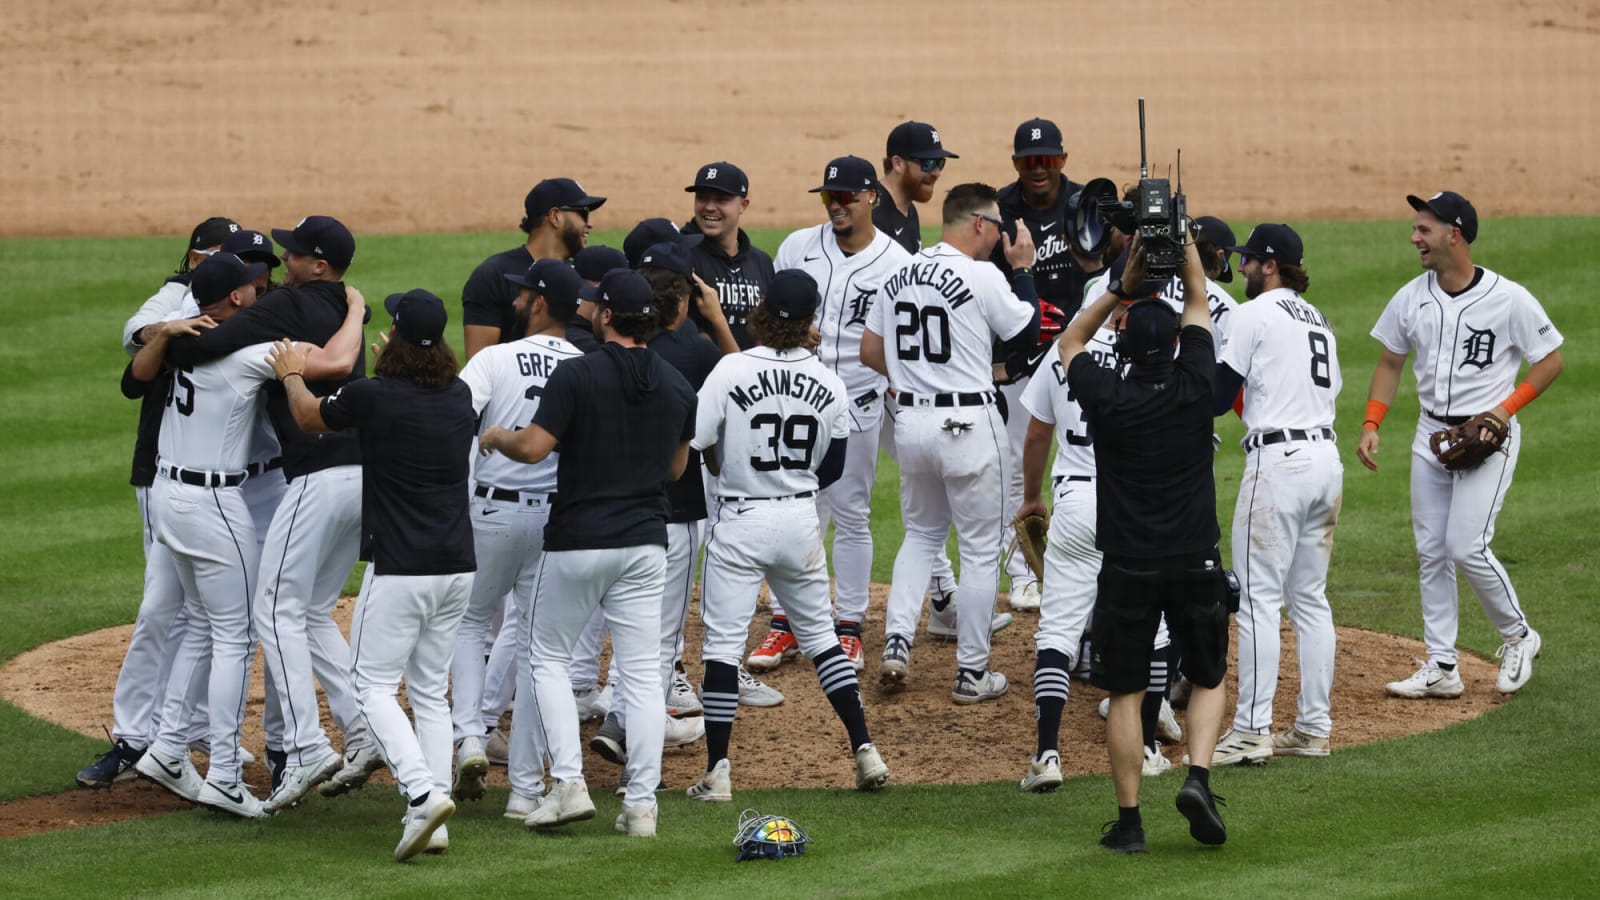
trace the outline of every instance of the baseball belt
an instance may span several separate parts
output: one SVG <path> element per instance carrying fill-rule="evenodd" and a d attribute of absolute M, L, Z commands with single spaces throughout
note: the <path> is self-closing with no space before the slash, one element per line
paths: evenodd
<path fill-rule="evenodd" d="M 1244 443 L 1245 450 L 1253 450 L 1260 447 L 1293 441 L 1334 441 L 1334 431 L 1330 428 L 1325 428 L 1307 430 L 1291 429 L 1262 433 L 1250 436 Z"/>
<path fill-rule="evenodd" d="M 249 472 L 216 472 L 204 470 L 193 470 L 161 463 L 157 470 L 162 476 L 178 482 L 194 486 L 217 488 L 218 487 L 238 487 L 249 477 Z"/>
<path fill-rule="evenodd" d="M 943 393 L 918 395 L 905 392 L 898 393 L 898 401 L 901 408 L 914 407 L 965 407 L 991 405 L 995 402 L 995 393 L 991 391 L 974 393 Z"/>
<path fill-rule="evenodd" d="M 556 495 L 552 494 L 529 492 L 520 492 L 480 484 L 475 487 L 474 495 L 479 498 L 485 498 L 503 502 L 517 503 L 529 506 L 553 505 Z"/>

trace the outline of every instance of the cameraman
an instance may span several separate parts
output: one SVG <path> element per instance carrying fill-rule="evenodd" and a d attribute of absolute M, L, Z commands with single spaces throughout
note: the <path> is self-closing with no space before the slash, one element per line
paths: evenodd
<path fill-rule="evenodd" d="M 1213 470 L 1211 402 L 1216 371 L 1204 271 L 1195 244 L 1188 241 L 1180 270 L 1185 300 L 1181 318 L 1160 300 L 1142 299 L 1128 307 L 1118 330 L 1116 353 L 1131 364 L 1124 375 L 1098 365 L 1085 347 L 1119 301 L 1145 296 L 1146 249 L 1136 236 L 1123 274 L 1063 332 L 1058 353 L 1092 434 L 1098 475 L 1096 547 L 1103 552 L 1093 624 L 1091 682 L 1111 692 L 1108 745 L 1120 817 L 1106 826 L 1100 843 L 1111 850 L 1132 853 L 1146 850 L 1138 799 L 1143 757 L 1138 710 L 1147 682 L 1150 649 L 1162 614 L 1186 650 L 1182 671 L 1195 686 L 1188 711 L 1192 766 L 1176 801 L 1197 841 L 1216 846 L 1227 836 L 1209 788 L 1209 763 L 1217 738 L 1225 698 L 1221 686 L 1227 663 L 1227 589 L 1219 558 Z"/>

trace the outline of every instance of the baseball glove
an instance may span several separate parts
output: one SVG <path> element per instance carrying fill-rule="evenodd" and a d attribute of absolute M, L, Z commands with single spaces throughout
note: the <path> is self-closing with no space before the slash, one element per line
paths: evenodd
<path fill-rule="evenodd" d="M 1042 583 L 1044 576 L 1044 555 L 1049 522 L 1047 518 L 1040 515 L 1019 515 L 1013 520 L 1014 536 L 1014 546 L 1023 554 L 1026 564 L 1037 580 Z"/>
<path fill-rule="evenodd" d="M 1509 424 L 1492 413 L 1482 413 L 1454 427 L 1434 432 L 1429 439 L 1430 449 L 1447 471 L 1469 471 L 1479 466 L 1492 454 L 1503 451 L 1510 438 Z"/>

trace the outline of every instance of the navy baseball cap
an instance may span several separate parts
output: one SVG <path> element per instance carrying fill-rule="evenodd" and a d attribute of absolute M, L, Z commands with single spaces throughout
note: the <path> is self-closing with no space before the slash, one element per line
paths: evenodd
<path fill-rule="evenodd" d="M 809 192 L 816 193 L 823 191 L 837 191 L 856 192 L 878 188 L 875 169 L 867 160 L 854 156 L 844 156 L 830 161 L 825 169 L 823 183 Z"/>
<path fill-rule="evenodd" d="M 231 234 L 238 232 L 240 227 L 234 220 L 224 217 L 210 217 L 198 224 L 192 231 L 188 246 L 188 250 L 202 250 L 219 246 Z"/>
<path fill-rule="evenodd" d="M 1022 123 L 1017 127 L 1014 137 L 1014 158 L 1035 155 L 1064 155 L 1065 151 L 1061 132 L 1058 126 L 1050 120 L 1039 118 L 1033 118 Z"/>
<path fill-rule="evenodd" d="M 1413 209 L 1419 211 L 1426 209 L 1445 223 L 1461 229 L 1464 240 L 1469 244 L 1474 241 L 1478 230 L 1478 219 L 1475 209 L 1469 201 L 1459 194 L 1451 191 L 1444 191 L 1433 195 L 1425 200 L 1415 195 L 1408 195 L 1406 199 Z"/>
<path fill-rule="evenodd" d="M 818 285 L 811 275 L 801 269 L 785 269 L 775 273 L 770 282 L 762 304 L 771 314 L 785 321 L 810 321 L 814 316 L 819 300 Z"/>
<path fill-rule="evenodd" d="M 1233 281 L 1233 272 L 1230 262 L 1230 253 L 1226 250 L 1235 244 L 1236 238 L 1230 227 L 1221 219 L 1211 216 L 1202 216 L 1194 220 L 1194 226 L 1198 239 L 1215 245 L 1224 249 L 1223 268 L 1217 279 L 1220 282 L 1227 283 Z"/>
<path fill-rule="evenodd" d="M 429 347 L 442 340 L 448 318 L 443 301 L 436 295 L 424 289 L 414 289 L 402 294 L 390 294 L 385 301 L 385 308 L 393 318 L 395 333 L 418 346 Z"/>
<path fill-rule="evenodd" d="M 742 197 L 748 197 L 748 180 L 742 170 L 730 163 L 724 161 L 707 164 L 699 169 L 693 184 L 685 188 L 685 192 L 694 193 L 701 189 L 711 189 L 727 194 Z"/>
<path fill-rule="evenodd" d="M 608 246 L 600 245 L 590 245 L 581 250 L 573 259 L 573 265 L 578 275 L 586 282 L 598 282 L 609 271 L 614 268 L 628 268 L 628 260 L 622 251 Z"/>
<path fill-rule="evenodd" d="M 648 281 L 636 272 L 628 269 L 619 269 L 607 273 L 602 279 L 598 287 L 595 300 L 599 305 L 610 309 L 617 314 L 650 314 L 654 313 L 653 300 L 653 291 Z"/>
<path fill-rule="evenodd" d="M 1282 263 L 1297 266 L 1303 264 L 1303 244 L 1297 233 L 1287 224 L 1263 223 L 1253 229 L 1244 245 L 1227 247 L 1227 251 L 1258 258 L 1273 258 Z"/>
<path fill-rule="evenodd" d="M 948 158 L 955 159 L 958 155 L 943 148 L 938 131 L 930 124 L 913 121 L 908 121 L 896 126 L 890 133 L 886 142 L 886 155 L 915 160 Z"/>
<path fill-rule="evenodd" d="M 253 230 L 241 229 L 230 234 L 221 242 L 220 251 L 232 253 L 249 262 L 262 262 L 270 268 L 276 268 L 281 264 L 272 241 L 264 235 Z"/>
<path fill-rule="evenodd" d="M 692 265 L 688 251 L 679 241 L 673 240 L 652 245 L 642 254 L 637 269 L 650 268 L 660 269 L 678 274 L 686 278 L 692 278 Z"/>
<path fill-rule="evenodd" d="M 1174 343 L 1177 337 L 1180 317 L 1164 300 L 1147 299 L 1136 302 L 1127 308 L 1116 347 L 1116 352 L 1136 365 L 1151 365 L 1171 362 L 1174 354 Z"/>
<path fill-rule="evenodd" d="M 334 268 L 341 271 L 348 269 L 355 251 L 355 241 L 350 231 L 338 220 L 328 216 L 315 215 L 304 218 L 292 229 L 272 229 L 271 233 L 274 240 L 288 252 L 321 258 Z"/>
<path fill-rule="evenodd" d="M 264 263 L 247 263 L 235 254 L 220 251 L 213 254 L 195 267 L 191 277 L 190 288 L 198 305 L 203 308 L 223 299 L 235 290 L 253 281 L 268 269 Z"/>
<path fill-rule="evenodd" d="M 523 273 L 510 273 L 502 275 L 505 280 L 545 298 L 550 306 L 576 310 L 581 290 L 584 286 L 583 280 L 571 266 L 561 260 L 543 259 L 535 262 Z"/>
<path fill-rule="evenodd" d="M 552 209 L 593 210 L 603 205 L 607 198 L 588 195 L 578 182 L 569 178 L 551 178 L 542 180 L 532 188 L 525 198 L 525 213 L 530 220 L 542 217 Z"/>
<path fill-rule="evenodd" d="M 623 249 L 629 268 L 637 268 L 641 258 L 647 250 L 657 244 L 665 242 L 676 242 L 688 249 L 700 243 L 705 237 L 701 234 L 683 234 L 676 225 L 666 218 L 657 217 L 643 220 L 637 224 L 624 240 Z"/>

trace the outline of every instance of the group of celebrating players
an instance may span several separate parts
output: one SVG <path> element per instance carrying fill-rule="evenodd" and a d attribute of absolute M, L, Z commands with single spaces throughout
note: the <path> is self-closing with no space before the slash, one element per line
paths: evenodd
<path fill-rule="evenodd" d="M 195 228 L 178 271 L 125 325 L 124 394 L 143 401 L 133 474 L 145 530 L 145 594 L 115 690 L 113 748 L 77 776 L 89 788 L 141 774 L 191 801 L 252 818 L 357 788 L 387 764 L 409 803 L 397 859 L 446 848 L 454 800 L 482 798 L 491 761 L 509 767 L 508 817 L 545 829 L 594 816 L 582 767 L 579 721 L 600 719 L 589 746 L 623 768 L 619 832 L 654 835 L 662 748 L 706 740 L 707 770 L 687 795 L 706 802 L 732 801 L 730 735 L 737 707 L 783 702 L 753 675 L 803 654 L 846 731 L 858 790 L 881 788 L 890 770 L 870 737 L 860 689 L 873 554 L 870 498 L 881 450 L 898 461 L 904 538 L 895 558 L 876 676 L 885 696 L 907 689 L 924 600 L 929 636 L 956 640 L 951 700 L 970 705 L 1002 697 L 1010 682 L 989 666 L 991 636 L 1015 621 L 995 607 L 1004 566 L 1012 611 L 1038 613 L 1033 691 L 1039 741 L 1020 787 L 1046 793 L 1062 784 L 1057 737 L 1073 676 L 1107 689 L 1112 751 L 1121 812 L 1101 841 L 1112 850 L 1143 851 L 1143 829 L 1124 787 L 1173 767 L 1161 744 L 1184 739 L 1172 706 L 1188 704 L 1189 780 L 1178 802 L 1197 840 L 1224 841 L 1207 774 L 1210 767 L 1330 753 L 1335 628 L 1324 588 L 1344 479 L 1333 428 L 1341 377 L 1334 328 L 1309 300 L 1303 241 L 1287 224 L 1259 224 L 1243 243 L 1216 217 L 1194 219 L 1177 275 L 1148 278 L 1141 239 L 1115 231 L 1103 251 L 1077 239 L 1062 133 L 1052 121 L 1031 118 L 1015 129 L 1012 185 L 959 184 L 944 194 L 938 244 L 923 249 L 919 212 L 952 159 L 936 128 L 913 120 L 890 131 L 881 165 L 845 155 L 824 166 L 817 187 L 827 221 L 791 233 L 770 258 L 740 228 L 751 185 L 737 165 L 714 161 L 694 173 L 692 220 L 645 219 L 617 249 L 587 245 L 598 198 L 568 177 L 543 180 L 525 197 L 524 244 L 482 261 L 461 291 L 465 362 L 457 375 L 443 300 L 423 289 L 392 295 L 373 378 L 366 378 L 365 298 L 343 281 L 357 244 L 342 222 L 320 215 L 266 235 L 216 217 Z M 1409 197 L 1423 274 L 1396 294 L 1372 333 L 1383 345 L 1357 454 L 1375 470 L 1379 428 L 1412 351 L 1423 410 L 1412 449 L 1412 493 L 1429 661 L 1387 690 L 1406 698 L 1457 696 L 1455 571 L 1464 571 L 1503 640 L 1499 691 L 1521 688 L 1541 645 L 1489 543 L 1521 446 L 1514 414 L 1560 374 L 1560 336 L 1528 291 L 1471 261 L 1477 213 L 1460 194 Z M 1138 578 L 1124 560 L 1210 552 L 1217 547 L 1150 547 L 1152 536 L 1191 514 L 1157 478 L 1135 490 L 1104 478 L 1095 424 L 1117 414 L 1117 383 L 1171 370 L 1180 331 L 1208 330 L 1208 414 L 1244 418 L 1246 466 L 1233 525 L 1240 684 L 1232 726 L 1222 733 L 1227 613 L 1185 615 L 1130 625 L 1106 578 Z M 1428 435 L 1490 409 L 1512 423 L 1506 452 L 1471 472 L 1445 472 L 1427 449 Z M 265 658 L 269 797 L 260 800 L 242 780 L 244 692 L 258 642 Z M 1301 696 L 1293 725 L 1272 733 L 1282 612 L 1297 629 Z M 1051 518 L 1041 577 L 1007 549 L 1017 514 Z M 698 691 L 683 669 L 683 636 L 701 554 L 702 679 Z M 357 556 L 369 562 L 348 644 L 330 614 Z M 747 656 L 746 638 L 763 582 L 772 592 L 769 631 Z M 318 682 L 344 741 L 336 751 L 318 716 Z M 958 580 L 943 549 L 954 525 L 961 554 Z M 1238 305 L 1220 285 L 1239 273 L 1249 302 Z M 395 700 L 404 677 L 415 725 Z M 600 659 L 609 632 L 612 664 L 602 685 Z M 1209 484 L 1214 446 L 1196 468 Z M 203 778 L 189 751 L 210 754 Z M 823 541 L 832 522 L 832 577 Z"/>

